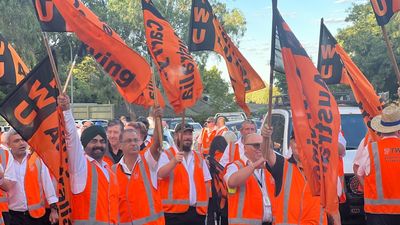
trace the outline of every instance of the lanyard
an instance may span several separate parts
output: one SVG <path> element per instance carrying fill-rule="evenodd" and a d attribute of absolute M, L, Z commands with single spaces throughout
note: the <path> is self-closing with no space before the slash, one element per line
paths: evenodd
<path fill-rule="evenodd" d="M 260 181 L 258 178 L 254 173 L 254 175 L 261 189 L 263 186 L 262 182 L 263 178 L 263 171 L 261 168 L 260 175 Z"/>

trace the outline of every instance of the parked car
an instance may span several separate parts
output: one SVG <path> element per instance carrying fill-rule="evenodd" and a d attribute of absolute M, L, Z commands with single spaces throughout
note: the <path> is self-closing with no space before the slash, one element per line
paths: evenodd
<path fill-rule="evenodd" d="M 216 119 L 221 116 L 226 118 L 228 122 L 229 121 L 242 121 L 247 119 L 247 117 L 245 113 L 243 112 L 229 112 L 227 113 L 216 113 L 214 117 Z"/>
<path fill-rule="evenodd" d="M 164 120 L 167 124 L 169 129 L 174 129 L 176 125 L 177 124 L 181 122 L 182 121 L 182 117 L 177 117 L 173 118 L 163 118 L 163 122 Z M 193 123 L 195 122 L 192 118 L 188 117 L 185 117 L 185 123 L 193 122 Z"/>
<path fill-rule="evenodd" d="M 165 128 L 163 130 L 163 149 L 167 149 L 174 145 L 173 135 L 171 133 L 169 129 Z M 148 134 L 149 136 L 153 136 L 154 130 L 152 128 L 148 130 Z"/>
<path fill-rule="evenodd" d="M 358 190 L 356 185 L 354 185 L 355 179 L 352 167 L 355 155 L 358 145 L 366 133 L 366 127 L 359 108 L 354 106 L 339 106 L 339 110 L 341 117 L 342 130 L 347 142 L 346 150 L 346 154 L 343 160 L 344 164 L 345 180 L 346 184 L 345 189 L 347 199 L 346 203 L 340 204 L 340 209 L 342 224 L 355 224 L 360 225 L 365 224 L 363 204 L 364 205 L 363 195 Z M 286 157 L 288 157 L 288 153 L 289 141 L 292 130 L 292 115 L 289 106 L 272 110 L 272 117 L 271 124 L 273 128 L 272 141 L 274 142 L 274 146 L 279 146 L 276 150 Z"/>

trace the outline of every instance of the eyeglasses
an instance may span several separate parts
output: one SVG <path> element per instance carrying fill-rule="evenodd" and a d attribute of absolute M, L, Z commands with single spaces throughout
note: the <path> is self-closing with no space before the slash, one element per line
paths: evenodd
<path fill-rule="evenodd" d="M 126 143 L 132 143 L 130 142 L 136 143 L 140 143 L 141 140 L 136 138 L 132 139 L 129 138 L 129 139 L 124 140 L 121 142 Z"/>
<path fill-rule="evenodd" d="M 244 145 L 250 145 L 256 149 L 260 149 L 261 147 L 261 143 L 248 143 Z"/>

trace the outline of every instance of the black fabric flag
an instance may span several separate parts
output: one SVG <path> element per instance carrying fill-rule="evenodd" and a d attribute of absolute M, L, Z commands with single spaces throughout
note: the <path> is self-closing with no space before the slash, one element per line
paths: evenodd
<path fill-rule="evenodd" d="M 393 15 L 400 10 L 400 0 L 370 0 L 374 12 L 377 20 L 378 25 L 383 26 L 388 23 Z"/>
<path fill-rule="evenodd" d="M 15 85 L 19 83 L 26 75 L 28 73 L 28 69 L 13 47 L 8 42 L 0 33 L 0 85 Z"/>
<path fill-rule="evenodd" d="M 71 32 L 62 16 L 55 6 L 52 0 L 32 0 L 35 10 L 38 19 L 41 27 L 42 31 L 47 32 Z"/>

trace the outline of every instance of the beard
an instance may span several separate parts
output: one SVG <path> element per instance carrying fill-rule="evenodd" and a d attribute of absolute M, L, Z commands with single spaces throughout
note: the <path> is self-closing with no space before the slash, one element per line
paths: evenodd
<path fill-rule="evenodd" d="M 181 150 L 185 152 L 189 152 L 191 151 L 192 141 L 193 140 L 184 140 L 182 145 L 182 149 Z M 177 140 L 177 146 L 179 149 L 181 145 L 181 141 L 179 140 Z"/>
<path fill-rule="evenodd" d="M 101 159 L 104 156 L 105 152 L 105 148 L 101 147 L 95 147 L 94 149 L 93 147 L 88 155 L 94 159 L 97 160 Z"/>

